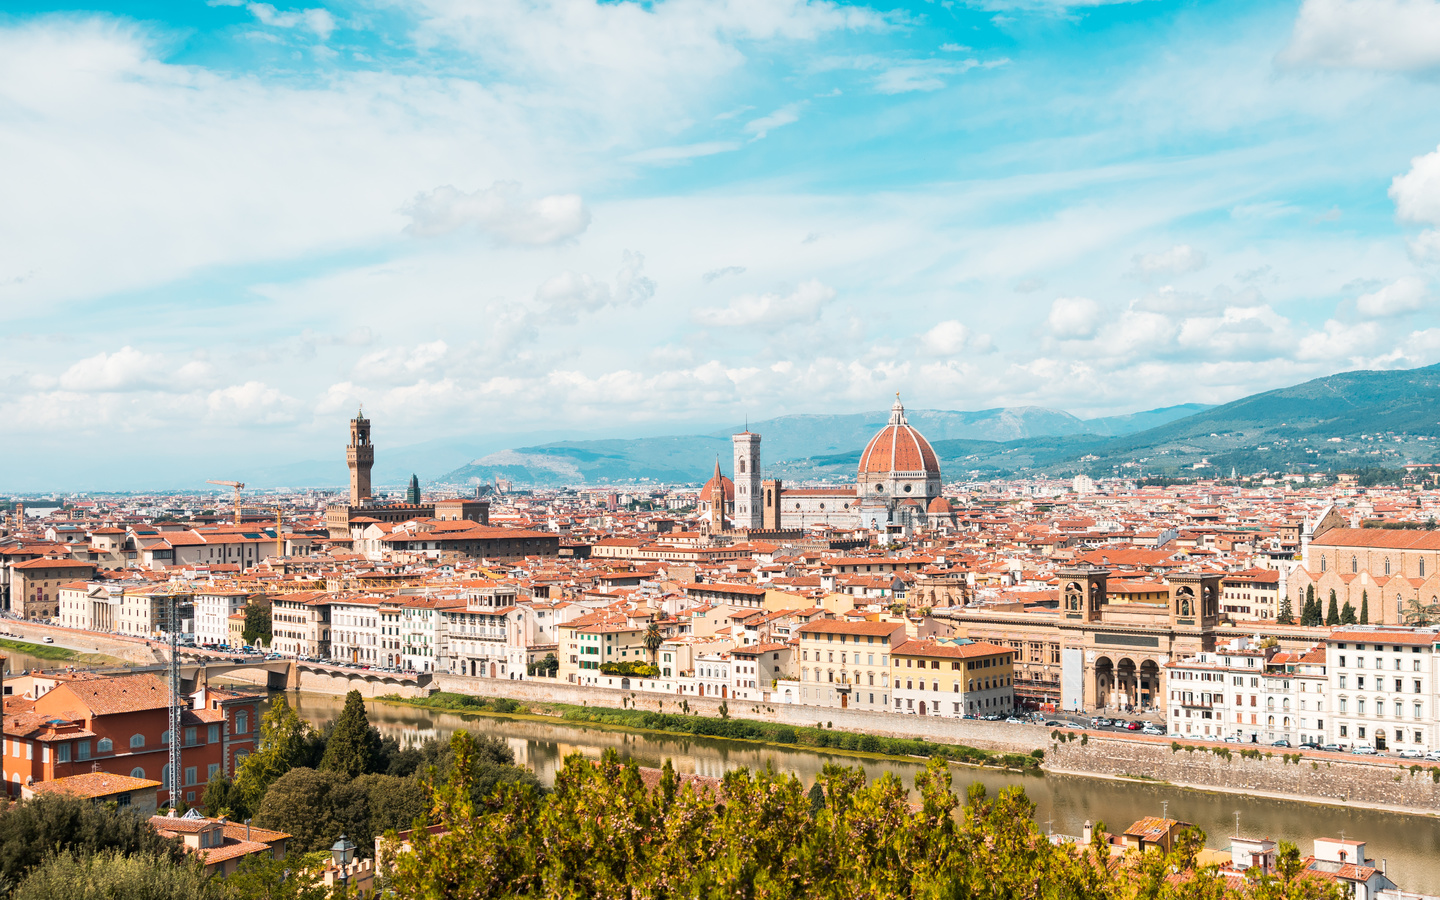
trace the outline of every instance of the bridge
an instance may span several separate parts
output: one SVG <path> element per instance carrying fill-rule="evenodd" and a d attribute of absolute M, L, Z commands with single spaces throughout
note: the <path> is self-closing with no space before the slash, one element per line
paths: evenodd
<path fill-rule="evenodd" d="M 356 669 L 331 664 L 290 659 L 246 659 L 238 661 L 227 657 L 205 658 L 186 656 L 181 660 L 180 671 L 183 691 L 192 692 L 209 681 L 232 673 L 244 671 L 266 673 L 265 688 L 274 691 L 297 691 L 303 689 L 302 674 L 307 672 L 332 681 L 343 680 L 367 688 L 361 692 L 373 697 L 387 686 L 414 688 L 428 687 L 434 677 L 429 673 L 403 673 Z M 168 672 L 168 663 L 125 670 L 131 672 L 147 671 L 162 674 Z"/>

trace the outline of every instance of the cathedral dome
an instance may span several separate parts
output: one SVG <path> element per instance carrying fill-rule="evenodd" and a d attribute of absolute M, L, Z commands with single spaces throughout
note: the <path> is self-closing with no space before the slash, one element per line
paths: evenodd
<path fill-rule="evenodd" d="M 700 499 L 707 502 L 713 494 L 717 477 L 724 491 L 724 499 L 728 502 L 733 502 L 735 495 L 735 486 L 731 479 L 722 475 L 717 472 L 700 490 Z"/>
<path fill-rule="evenodd" d="M 939 477 L 940 471 L 937 458 L 928 441 L 907 422 L 898 394 L 888 424 L 874 436 L 861 454 L 858 470 L 861 481 L 898 474 Z"/>
<path fill-rule="evenodd" d="M 927 511 L 932 514 L 948 515 L 953 512 L 952 504 L 945 497 L 936 497 L 930 503 Z"/>

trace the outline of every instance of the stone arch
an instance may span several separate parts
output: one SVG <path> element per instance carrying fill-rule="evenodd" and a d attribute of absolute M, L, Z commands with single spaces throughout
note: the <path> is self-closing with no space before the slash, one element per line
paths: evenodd
<path fill-rule="evenodd" d="M 1164 696 L 1161 689 L 1160 667 L 1155 660 L 1146 658 L 1142 661 L 1139 667 L 1139 679 L 1138 694 L 1141 707 L 1155 707 L 1161 705 L 1156 701 Z"/>
<path fill-rule="evenodd" d="M 1065 589 L 1065 610 L 1073 612 L 1081 612 L 1084 593 L 1083 589 L 1078 582 L 1070 582 Z"/>
<path fill-rule="evenodd" d="M 1100 656 L 1095 660 L 1093 672 L 1096 706 L 1101 707 L 1108 705 L 1110 696 L 1114 689 L 1115 679 L 1115 664 L 1108 656 Z"/>
<path fill-rule="evenodd" d="M 1188 586 L 1183 586 L 1176 591 L 1175 598 L 1175 613 L 1180 616 L 1193 616 L 1195 607 L 1195 598 L 1193 590 Z"/>

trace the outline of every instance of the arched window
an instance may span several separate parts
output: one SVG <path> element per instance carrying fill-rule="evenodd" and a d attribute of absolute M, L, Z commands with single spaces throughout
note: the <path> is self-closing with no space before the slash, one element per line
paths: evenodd
<path fill-rule="evenodd" d="M 1267 697 L 1267 710 L 1273 711 L 1275 707 L 1274 697 Z M 1272 718 L 1272 725 L 1273 723 L 1273 716 Z"/>
<path fill-rule="evenodd" d="M 1418 573 L 1420 577 L 1425 577 L 1425 562 L 1422 558 L 1418 562 Z"/>
<path fill-rule="evenodd" d="M 1388 576 L 1391 574 L 1391 565 L 1390 560 L 1387 556 L 1384 561 L 1384 574 Z"/>
<path fill-rule="evenodd" d="M 1352 555 L 1352 573 L 1358 573 L 1358 561 L 1356 556 Z"/>
<path fill-rule="evenodd" d="M 145 770 L 141 767 L 134 767 L 129 775 L 133 778 L 145 779 Z"/>
<path fill-rule="evenodd" d="M 169 789 L 169 775 L 170 769 L 168 763 L 161 768 L 160 780 L 162 784 L 162 789 Z"/>
<path fill-rule="evenodd" d="M 136 749 L 143 748 L 145 744 L 145 739 L 144 735 L 136 733 L 130 739 L 130 749 Z"/>
<path fill-rule="evenodd" d="M 1267 722 L 1268 726 L 1273 728 L 1275 724 L 1275 717 L 1272 715 L 1267 717 Z"/>
<path fill-rule="evenodd" d="M 1327 562 L 1326 558 L 1322 555 L 1320 559 L 1320 569 L 1323 574 L 1327 569 Z"/>
<path fill-rule="evenodd" d="M 101 738 L 97 744 L 97 751 L 100 753 L 105 753 L 112 752 L 113 748 L 113 741 L 108 738 Z"/>

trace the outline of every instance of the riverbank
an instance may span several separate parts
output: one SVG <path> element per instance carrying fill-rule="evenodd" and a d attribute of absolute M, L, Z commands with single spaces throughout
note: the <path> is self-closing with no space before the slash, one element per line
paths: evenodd
<path fill-rule="evenodd" d="M 37 644 L 6 638 L 0 638 L 0 656 L 9 656 L 3 651 L 11 651 L 16 654 L 48 662 L 60 662 L 77 666 L 107 666 L 128 665 L 125 661 L 101 653 L 87 653 L 51 644 Z"/>
<path fill-rule="evenodd" d="M 714 738 L 781 747 L 824 750 L 903 759 L 939 757 L 960 764 L 997 767 L 1019 771 L 1038 770 L 1044 755 L 1043 749 L 1027 753 L 1004 753 L 956 744 L 945 744 L 910 738 L 891 738 L 819 727 L 792 726 L 724 716 L 713 718 L 692 713 L 665 714 L 629 707 L 621 709 L 558 703 L 524 706 L 508 698 L 487 698 L 451 693 L 438 693 L 422 700 L 383 695 L 377 699 L 385 703 L 466 715 L 558 718 L 568 723 L 618 728 L 644 733 Z"/>

